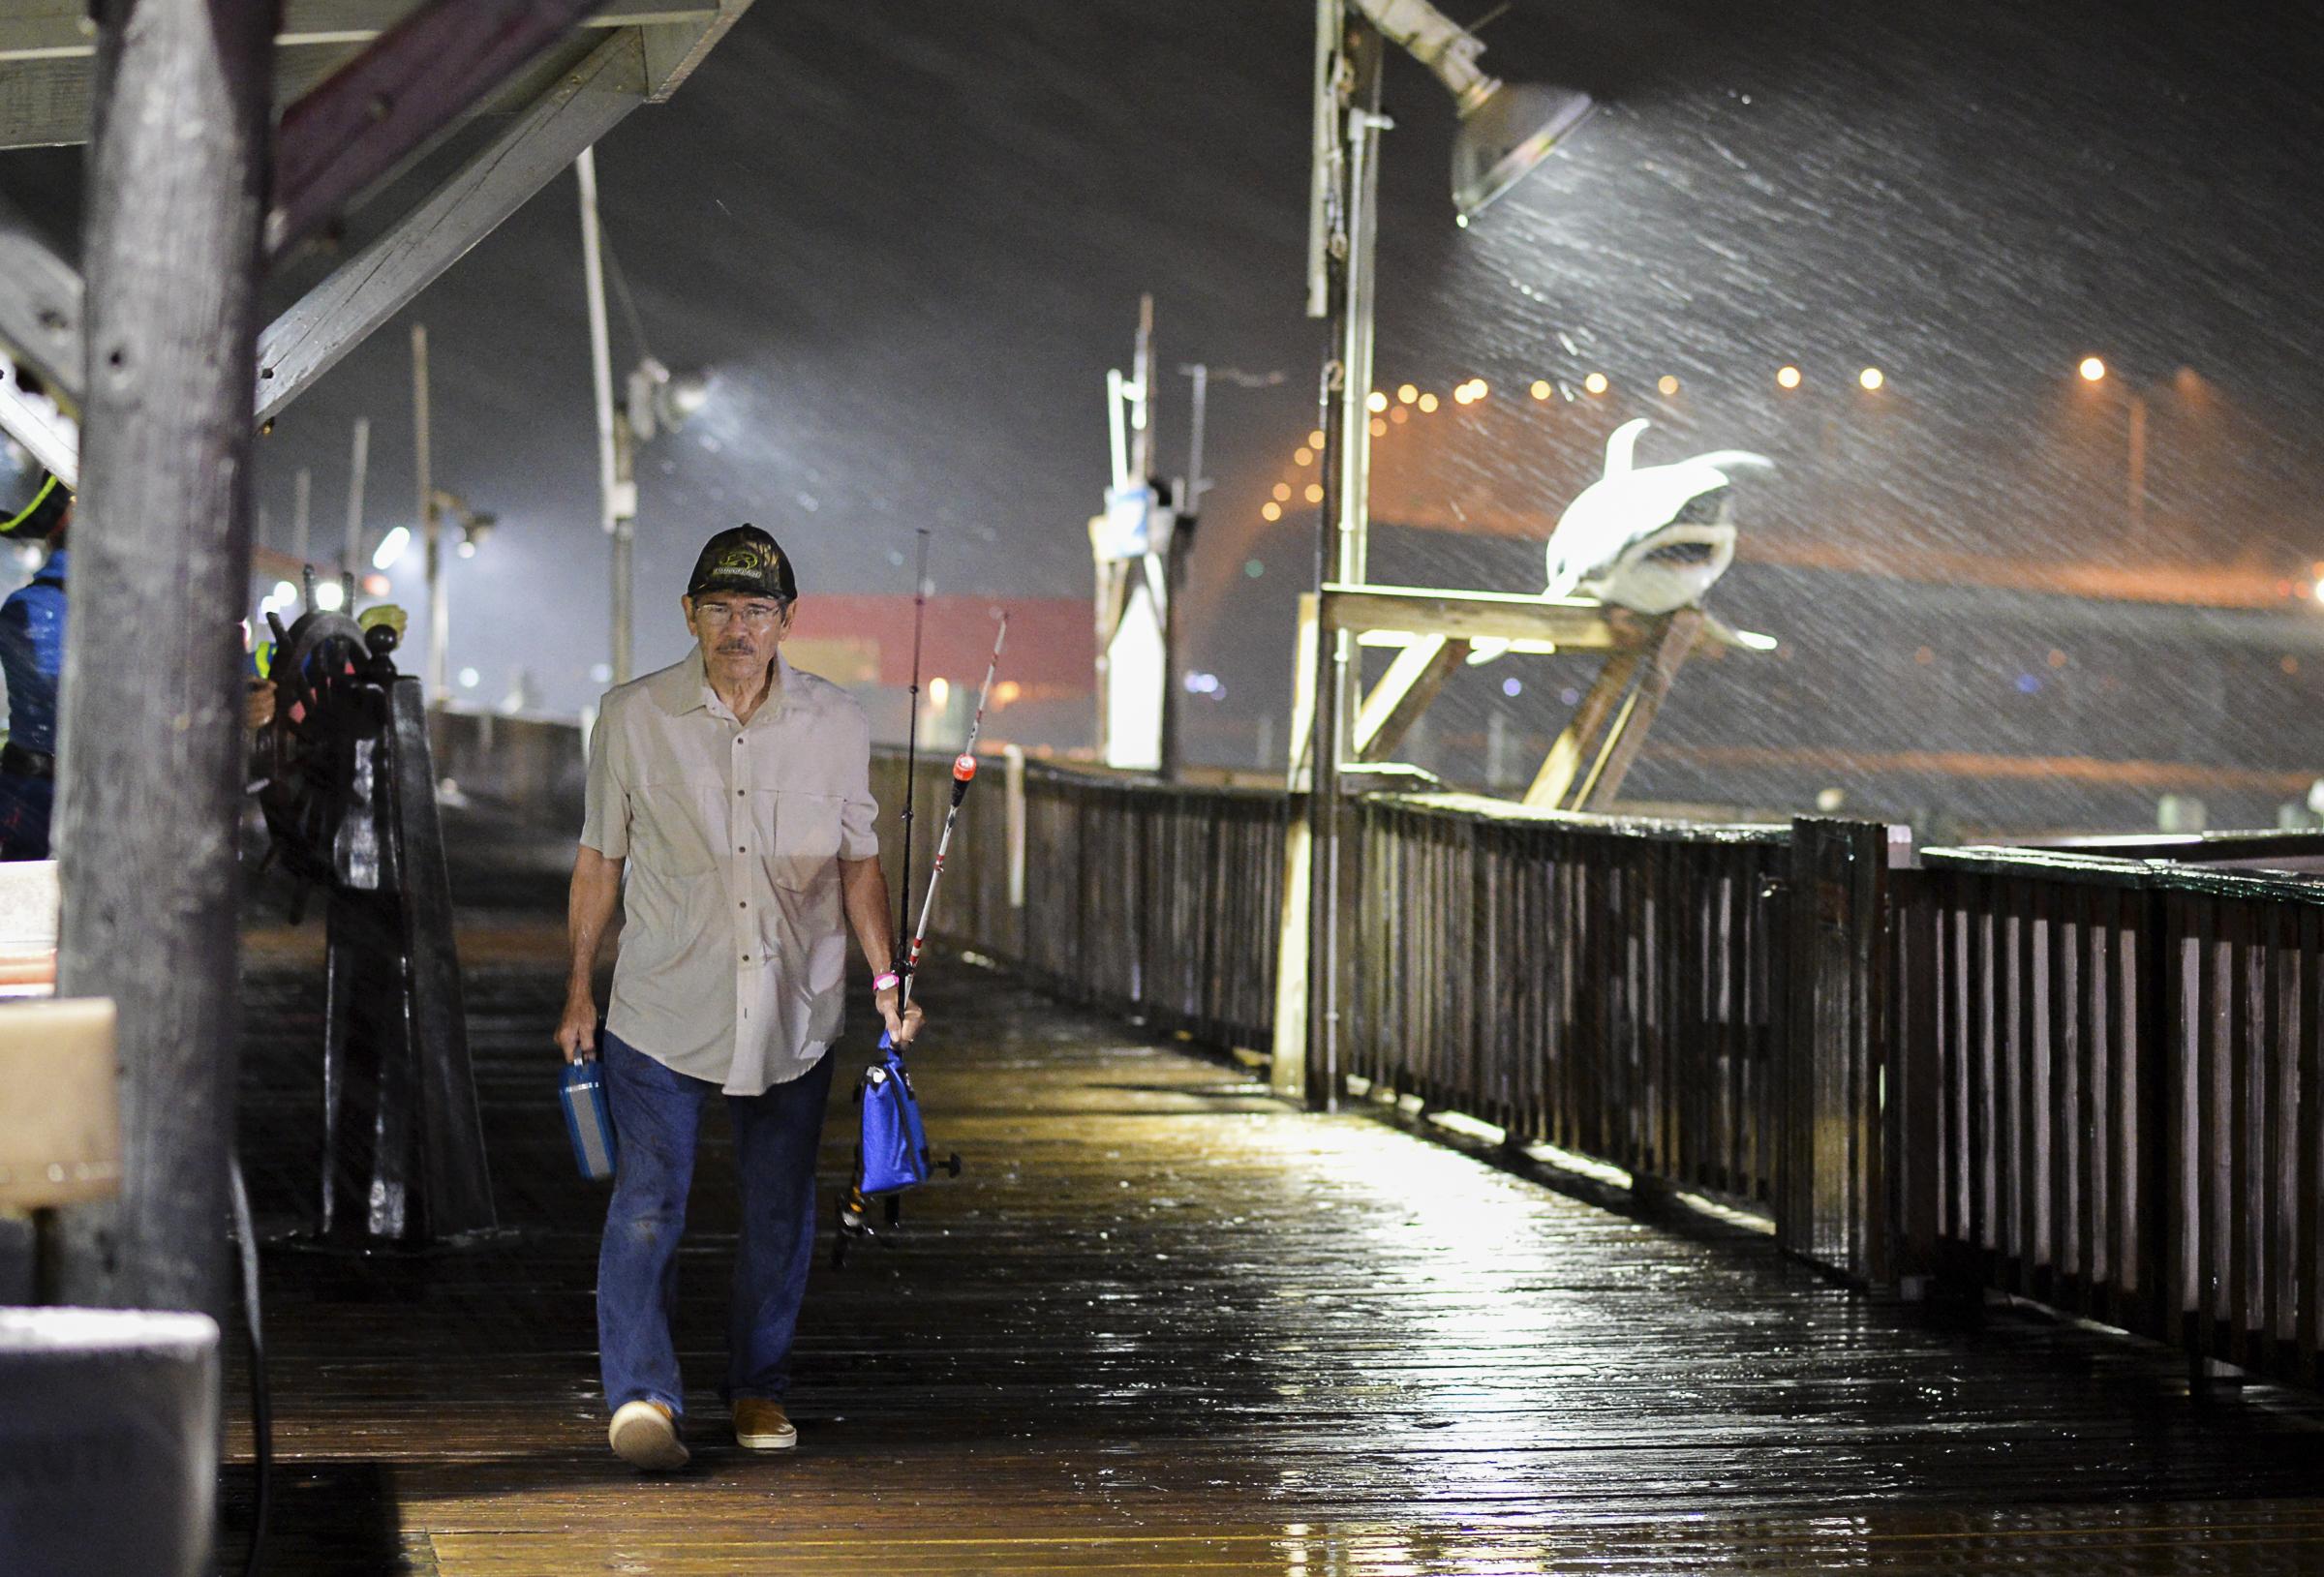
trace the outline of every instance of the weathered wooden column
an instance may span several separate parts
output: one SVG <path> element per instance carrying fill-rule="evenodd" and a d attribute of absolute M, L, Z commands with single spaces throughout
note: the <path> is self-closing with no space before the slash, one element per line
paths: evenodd
<path fill-rule="evenodd" d="M 101 20 L 84 255 L 88 375 L 80 499 L 72 529 L 57 834 L 64 893 L 59 992 L 110 997 L 118 1004 L 125 1177 L 119 1199 L 75 1210 L 66 1221 L 60 1285 L 68 1302 L 223 1312 L 226 1299 L 226 1162 L 233 1126 L 237 1025 L 237 823 L 245 751 L 238 629 L 249 579 L 248 478 L 275 7 L 260 0 L 104 0 Z"/>

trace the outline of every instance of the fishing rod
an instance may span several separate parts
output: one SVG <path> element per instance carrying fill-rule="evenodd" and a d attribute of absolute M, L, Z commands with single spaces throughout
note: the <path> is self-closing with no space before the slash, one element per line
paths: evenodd
<path fill-rule="evenodd" d="M 904 934 L 909 922 L 909 898 L 915 810 L 916 742 L 927 579 L 927 566 L 931 531 L 922 527 L 918 530 L 917 560 L 914 590 L 914 629 L 907 720 L 906 783 L 900 818 L 902 824 L 902 844 L 897 927 L 899 937 Z"/>
<path fill-rule="evenodd" d="M 959 811 L 977 770 L 974 751 L 1006 634 L 1007 614 L 1000 615 L 993 651 L 962 753 L 954 760 L 951 795 L 917 926 L 912 935 L 902 970 L 901 1007 L 908 1007 L 932 914 L 937 884 L 942 872 Z"/>
<path fill-rule="evenodd" d="M 862 1114 L 853 1186 L 839 1201 L 831 1263 L 842 1267 L 851 1241 L 875 1236 L 868 1221 L 872 1198 L 882 1199 L 889 1227 L 899 1222 L 901 1193 L 926 1182 L 937 1170 L 959 1177 L 963 1166 L 957 1152 L 938 1162 L 931 1152 L 902 1049 L 888 1034 L 881 1035 L 881 1060 L 867 1069 L 856 1095 Z M 962 753 L 955 759 L 950 802 L 933 863 L 918 925 L 902 965 L 901 1011 L 908 1008 L 938 885 L 961 806 L 976 771 L 974 751 L 1006 634 L 1006 618 L 1003 614 Z"/>

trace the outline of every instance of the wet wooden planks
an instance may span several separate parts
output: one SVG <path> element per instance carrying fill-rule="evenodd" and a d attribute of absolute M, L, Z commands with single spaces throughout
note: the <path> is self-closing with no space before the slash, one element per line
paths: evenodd
<path fill-rule="evenodd" d="M 1720 1572 L 1749 1570 L 2299 1571 L 2324 1564 L 2324 1404 L 2266 1387 L 2188 1399 L 2182 1367 L 2155 1347 L 2006 1316 L 1963 1335 L 1834 1290 L 1754 1239 L 1684 1234 L 1557 1195 L 1361 1114 L 1317 1118 L 1273 1104 L 1248 1077 L 1051 1005 L 1003 980 L 947 960 L 929 976 L 936 1031 L 916 1066 L 933 1138 L 966 1157 L 968 1175 L 915 1196 L 892 1249 L 861 1248 L 843 1273 L 818 1268 L 800 1337 L 797 1454 L 763 1458 L 733 1447 L 716 1395 L 734 1200 L 722 1139 L 699 1172 L 679 1311 L 697 1464 L 673 1480 L 640 1480 L 604 1450 L 590 1292 L 602 1194 L 574 1179 L 552 1094 L 553 885 L 494 873 L 470 964 L 472 1030 L 503 1217 L 519 1229 L 488 1246 L 404 1263 L 350 1262 L 278 1248 L 266 1263 L 282 1485 L 275 1570 L 329 1572 Z M 318 983 L 291 958 L 260 956 L 250 976 L 243 1142 L 266 1221 L 289 1228 L 308 1197 Z M 844 1175 L 852 1114 L 841 1087 L 826 1137 L 826 1180 Z M 248 1479 L 229 1479 L 223 1561 L 236 1554 Z"/>

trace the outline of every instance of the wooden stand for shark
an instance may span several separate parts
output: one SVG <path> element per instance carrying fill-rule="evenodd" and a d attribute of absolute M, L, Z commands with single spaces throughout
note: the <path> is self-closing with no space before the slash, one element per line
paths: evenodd
<path fill-rule="evenodd" d="M 1388 760 L 1460 664 L 1483 642 L 1504 645 L 1516 653 L 1605 652 L 1600 672 L 1548 751 L 1522 801 L 1529 807 L 1574 811 L 1602 806 L 1615 798 L 1684 662 L 1703 649 L 1772 650 L 1771 638 L 1733 631 L 1697 607 L 1650 617 L 1586 597 L 1508 594 L 1441 589 L 1329 584 L 1300 598 L 1292 732 L 1292 781 L 1298 789 L 1321 777 L 1338 787 L 1355 778 L 1376 789 L 1442 786 L 1417 769 Z M 1307 819 L 1295 815 L 1286 833 L 1271 1084 L 1277 1093 L 1296 1100 L 1307 1094 L 1312 836 Z M 1358 707 L 1343 759 L 1332 773 L 1313 773 L 1307 752 L 1315 728 L 1320 620 L 1326 630 L 1405 636 L 1403 649 Z M 1345 935 L 1358 887 L 1348 840 L 1337 839 L 1339 925 Z"/>
<path fill-rule="evenodd" d="M 1606 654 L 1599 673 L 1551 746 L 1521 801 L 1529 807 L 1586 811 L 1616 797 L 1684 663 L 1703 649 L 1771 650 L 1772 640 L 1731 630 L 1697 607 L 1650 617 L 1583 597 L 1546 597 L 1437 589 L 1330 584 L 1323 589 L 1320 616 L 1330 630 L 1403 635 L 1410 640 L 1360 705 L 1351 736 L 1351 759 L 1356 764 L 1384 764 L 1480 642 L 1504 643 L 1520 652 L 1599 652 Z M 1310 737 L 1318 598 L 1311 592 L 1300 597 L 1298 676 L 1291 739 L 1299 743 Z"/>

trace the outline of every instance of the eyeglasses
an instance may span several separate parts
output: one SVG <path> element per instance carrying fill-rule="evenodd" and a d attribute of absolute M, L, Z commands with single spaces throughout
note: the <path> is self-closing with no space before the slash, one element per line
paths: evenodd
<path fill-rule="evenodd" d="M 694 614 L 708 628 L 720 629 L 732 622 L 739 622 L 748 627 L 759 629 L 770 627 L 780 618 L 784 610 L 780 604 L 755 601 L 739 605 L 708 601 L 694 604 Z"/>

